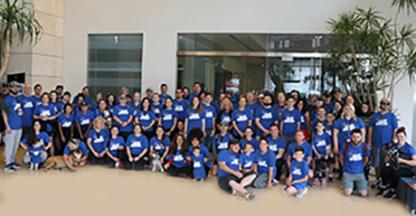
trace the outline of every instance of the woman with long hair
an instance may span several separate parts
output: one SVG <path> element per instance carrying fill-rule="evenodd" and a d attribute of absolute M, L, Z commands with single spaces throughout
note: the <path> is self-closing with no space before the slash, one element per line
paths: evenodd
<path fill-rule="evenodd" d="M 191 164 L 186 161 L 186 156 L 188 149 L 183 135 L 177 135 L 174 140 L 171 144 L 169 148 L 169 153 L 167 157 L 167 161 L 164 165 L 165 170 L 167 171 L 168 175 L 178 177 L 185 177 L 189 178 L 192 177 L 192 169 L 190 165 Z"/>

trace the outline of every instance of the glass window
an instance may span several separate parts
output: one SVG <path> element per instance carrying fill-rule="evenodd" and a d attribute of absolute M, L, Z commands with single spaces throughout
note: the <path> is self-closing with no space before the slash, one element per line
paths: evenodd
<path fill-rule="evenodd" d="M 124 86 L 128 87 L 131 91 L 140 91 L 141 87 L 142 58 L 143 38 L 142 34 L 90 34 L 88 38 L 88 47 L 89 51 L 88 64 L 88 86 L 90 87 L 92 95 L 94 95 L 100 92 L 106 95 L 110 93 L 119 94 L 122 87 Z"/>
<path fill-rule="evenodd" d="M 231 91 L 235 93 L 244 93 L 248 91 L 266 90 L 270 91 L 283 90 L 287 92 L 296 89 L 302 94 L 307 94 L 313 92 L 319 93 L 334 88 L 332 76 L 335 73 L 324 73 L 323 61 L 328 57 L 334 42 L 329 34 L 227 34 L 207 33 L 199 34 L 187 33 L 178 35 L 178 87 L 190 86 L 197 81 L 202 83 L 205 89 L 217 95 L 222 92 Z"/>

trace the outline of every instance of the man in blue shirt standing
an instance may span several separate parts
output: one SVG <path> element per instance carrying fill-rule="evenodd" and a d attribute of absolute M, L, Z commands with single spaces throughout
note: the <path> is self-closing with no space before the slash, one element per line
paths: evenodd
<path fill-rule="evenodd" d="M 2 115 L 5 125 L 5 135 L 4 139 L 5 145 L 5 153 L 6 165 L 4 169 L 5 172 L 10 173 L 15 172 L 16 170 L 21 168 L 19 164 L 16 163 L 16 155 L 20 142 L 22 134 L 22 119 L 23 111 L 21 105 L 16 98 L 19 90 L 19 86 L 17 82 L 12 82 L 9 86 L 9 94 L 4 98 L 4 102 L 8 108 L 9 112 L 2 110 Z"/>
<path fill-rule="evenodd" d="M 347 196 L 351 196 L 355 185 L 356 185 L 360 196 L 366 197 L 368 193 L 368 183 L 365 177 L 364 171 L 369 159 L 369 152 L 367 148 L 365 143 L 362 142 L 362 133 L 360 129 L 354 129 L 352 132 L 351 142 L 348 142 L 340 151 L 341 157 L 340 161 L 343 168 L 343 182 L 344 194 Z"/>
<path fill-rule="evenodd" d="M 376 170 L 376 179 L 377 177 L 376 186 L 381 185 L 381 171 L 384 165 L 385 151 L 385 146 L 393 142 L 394 136 L 396 131 L 398 127 L 398 123 L 397 118 L 390 110 L 390 101 L 387 99 L 382 99 L 380 103 L 380 111 L 374 114 L 371 119 L 368 131 L 368 141 L 371 146 L 372 152 L 373 164 Z"/>
<path fill-rule="evenodd" d="M 244 196 L 246 200 L 251 200 L 255 198 L 255 194 L 253 192 L 246 190 L 246 187 L 252 184 L 256 177 L 256 174 L 252 173 L 243 174 L 239 169 L 240 166 L 239 153 L 240 148 L 238 143 L 234 141 L 230 142 L 229 150 L 222 151 L 218 156 L 219 171 L 218 174 L 218 183 L 221 189 L 233 194 L 237 194 L 238 193 Z"/>

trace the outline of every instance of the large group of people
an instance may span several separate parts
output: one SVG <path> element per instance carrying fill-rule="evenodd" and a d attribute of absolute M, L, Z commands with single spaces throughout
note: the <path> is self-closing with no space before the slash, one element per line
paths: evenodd
<path fill-rule="evenodd" d="M 288 93 L 250 92 L 242 94 L 227 92 L 221 93 L 217 99 L 209 92 L 204 91 L 201 83 L 195 82 L 192 90 L 186 87 L 176 89 L 174 96 L 168 94 L 168 85 L 162 84 L 158 93 L 148 88 L 143 96 L 140 92 L 132 92 L 127 88 L 122 88 L 120 93 L 105 95 L 98 93 L 91 98 L 88 86 L 74 96 L 60 85 L 50 92 L 44 92 L 42 85 L 38 84 L 33 87 L 12 82 L 4 90 L 3 100 L 8 109 L 2 109 L 2 125 L 5 160 L 5 172 L 12 173 L 25 166 L 34 171 L 39 170 L 50 156 L 61 156 L 68 169 L 73 171 L 86 165 L 109 166 L 117 169 L 138 170 L 150 169 L 165 172 L 169 175 L 202 181 L 209 176 L 217 176 L 219 187 L 225 191 L 251 200 L 256 196 L 251 188 L 270 188 L 283 183 L 288 194 L 303 197 L 311 186 L 325 187 L 330 182 L 341 180 L 345 196 L 356 194 L 364 197 L 368 196 L 370 170 L 374 169 L 375 178 L 371 186 L 378 189 L 377 195 L 390 199 L 396 197 L 396 187 L 400 178 L 414 175 L 413 169 L 416 165 L 416 149 L 407 141 L 405 128 L 399 128 L 396 116 L 391 110 L 391 103 L 386 99 L 381 100 L 378 110 L 373 112 L 366 103 L 358 104 L 352 95 L 345 95 L 339 88 L 320 94 L 301 95 L 296 89 Z M 391 157 L 387 164 L 386 146 L 392 146 L 399 153 L 393 164 Z M 19 146 L 26 151 L 21 165 L 17 163 L 16 156 Z"/>

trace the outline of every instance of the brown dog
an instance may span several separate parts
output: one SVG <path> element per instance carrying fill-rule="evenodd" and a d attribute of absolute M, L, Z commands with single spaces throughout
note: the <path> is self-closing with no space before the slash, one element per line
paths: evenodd
<path fill-rule="evenodd" d="M 61 170 L 67 168 L 67 165 L 65 164 L 63 156 L 52 156 L 47 159 L 45 163 L 44 170 L 46 172 L 50 170 L 50 169 Z M 77 164 L 81 161 L 82 157 L 82 152 L 78 150 L 72 153 L 69 158 L 70 162 L 73 166 L 77 166 Z"/>

